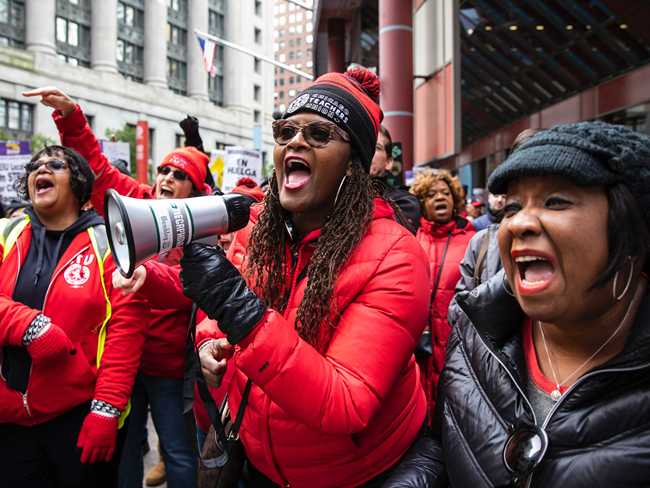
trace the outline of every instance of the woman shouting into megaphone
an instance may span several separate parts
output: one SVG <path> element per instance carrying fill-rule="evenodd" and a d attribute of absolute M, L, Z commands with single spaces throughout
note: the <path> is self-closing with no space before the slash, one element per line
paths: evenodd
<path fill-rule="evenodd" d="M 382 113 L 376 102 L 380 83 L 375 75 L 360 67 L 346 73 L 330 73 L 321 77 L 290 104 L 286 113 L 274 123 L 274 173 L 262 206 L 254 207 L 254 218 L 246 232 L 237 233 L 226 257 L 222 249 L 198 244 L 188 245 L 181 263 L 184 292 L 217 322 L 220 331 L 197 331 L 205 366 L 209 358 L 218 373 L 218 361 L 227 360 L 234 371 L 228 394 L 231 413 L 246 405 L 239 433 L 249 461 L 246 477 L 251 486 L 339 487 L 380 486 L 421 433 L 427 405 L 412 350 L 427 321 L 429 286 L 427 259 L 415 238 L 395 221 L 393 208 L 378 195 L 369 174 Z M 231 359 L 226 358 L 222 342 L 208 348 L 223 335 L 236 349 Z M 228 258 L 244 255 L 244 262 L 236 268 Z"/>

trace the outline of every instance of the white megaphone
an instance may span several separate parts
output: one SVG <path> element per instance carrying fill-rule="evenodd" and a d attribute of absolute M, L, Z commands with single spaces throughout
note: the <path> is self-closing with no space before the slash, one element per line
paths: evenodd
<path fill-rule="evenodd" d="M 207 196 L 182 199 L 139 199 L 121 196 L 114 190 L 110 189 L 106 192 L 104 206 L 109 244 L 117 266 L 123 276 L 130 278 L 136 267 L 156 255 L 199 239 L 230 233 L 246 226 L 249 220 L 250 200 L 241 195 L 235 194 Z"/>

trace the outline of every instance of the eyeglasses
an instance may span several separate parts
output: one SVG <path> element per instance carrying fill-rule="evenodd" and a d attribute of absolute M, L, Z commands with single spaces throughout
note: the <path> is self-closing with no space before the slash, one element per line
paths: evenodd
<path fill-rule="evenodd" d="M 516 428 L 510 435 L 505 445 L 503 453 L 503 457 L 506 468 L 515 475 L 514 486 L 522 486 L 528 476 L 539 466 L 545 455 L 549 444 L 548 437 L 545 431 L 534 425 L 523 425 Z"/>
<path fill-rule="evenodd" d="M 304 138 L 307 143 L 314 148 L 318 148 L 326 146 L 330 140 L 337 138 L 345 142 L 351 142 L 348 134 L 336 125 L 332 123 L 321 121 L 315 121 L 301 126 L 287 120 L 277 120 L 272 123 L 274 140 L 279 145 L 286 145 L 301 131 Z"/>
<path fill-rule="evenodd" d="M 25 171 L 29 174 L 36 171 L 43 166 L 44 166 L 49 170 L 53 172 L 61 172 L 67 168 L 68 166 L 66 162 L 61 160 L 55 159 L 44 161 L 40 161 L 42 160 L 28 162 L 25 166 Z"/>
<path fill-rule="evenodd" d="M 186 173 L 180 170 L 174 168 L 170 166 L 166 165 L 167 166 L 161 166 L 157 168 L 157 174 L 166 176 L 171 172 L 174 179 L 178 181 L 185 181 L 190 177 Z"/>

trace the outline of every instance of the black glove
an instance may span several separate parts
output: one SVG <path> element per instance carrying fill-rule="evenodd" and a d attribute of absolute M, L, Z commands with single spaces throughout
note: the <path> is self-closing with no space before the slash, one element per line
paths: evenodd
<path fill-rule="evenodd" d="M 222 248 L 198 243 L 191 243 L 185 247 L 184 254 L 180 262 L 181 266 L 181 278 L 185 295 L 195 302 L 211 318 L 217 321 L 219 327 L 227 336 L 230 343 L 235 344 L 243 339 L 255 327 L 262 317 L 266 309 L 262 301 L 249 289 L 240 273 L 226 257 Z"/>
<path fill-rule="evenodd" d="M 179 122 L 179 124 L 182 129 L 184 133 L 185 141 L 185 146 L 190 146 L 194 147 L 205 153 L 202 140 L 199 133 L 199 123 L 197 118 L 189 115 L 188 114 L 186 118 Z"/>

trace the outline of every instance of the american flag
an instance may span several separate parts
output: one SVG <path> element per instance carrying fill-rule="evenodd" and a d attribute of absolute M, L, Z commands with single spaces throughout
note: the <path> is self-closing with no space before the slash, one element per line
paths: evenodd
<path fill-rule="evenodd" d="M 215 56 L 217 47 L 215 42 L 201 36 L 197 34 L 197 38 L 198 42 L 203 54 L 203 63 L 206 70 L 212 78 L 217 75 L 217 69 L 214 63 Z"/>

